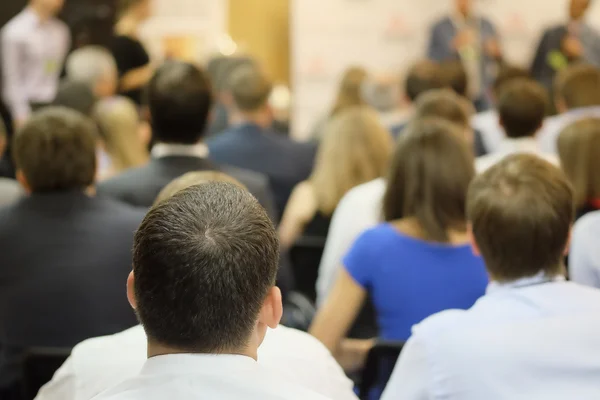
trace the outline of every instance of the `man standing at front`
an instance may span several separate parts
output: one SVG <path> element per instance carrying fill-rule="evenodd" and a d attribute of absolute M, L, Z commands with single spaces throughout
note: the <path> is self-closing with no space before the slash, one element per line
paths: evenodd
<path fill-rule="evenodd" d="M 38 107 L 52 102 L 57 92 L 59 79 L 65 58 L 69 50 L 71 42 L 69 28 L 55 17 L 63 7 L 64 0 L 30 0 L 28 7 L 6 24 L 1 33 L 3 98 L 12 115 L 14 125 L 18 127 L 22 125 L 29 116 L 32 110 Z"/>

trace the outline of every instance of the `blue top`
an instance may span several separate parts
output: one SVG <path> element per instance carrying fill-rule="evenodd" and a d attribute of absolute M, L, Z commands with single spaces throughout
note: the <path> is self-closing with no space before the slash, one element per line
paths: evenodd
<path fill-rule="evenodd" d="M 387 340 L 408 340 L 412 326 L 433 314 L 448 309 L 468 309 L 484 294 L 488 283 L 488 276 L 482 259 L 473 254 L 470 245 L 456 246 L 423 241 L 404 235 L 389 224 L 382 224 L 363 233 L 357 240 L 344 260 L 345 268 L 357 283 L 370 292 L 376 310 L 381 339 Z"/>

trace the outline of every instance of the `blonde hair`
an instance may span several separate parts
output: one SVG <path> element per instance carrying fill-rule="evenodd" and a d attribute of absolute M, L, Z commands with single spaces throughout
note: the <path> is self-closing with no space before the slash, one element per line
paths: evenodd
<path fill-rule="evenodd" d="M 245 189 L 244 185 L 234 178 L 219 171 L 196 171 L 187 173 L 172 181 L 160 192 L 155 201 L 154 206 L 172 197 L 177 193 L 192 186 L 201 185 L 210 182 L 224 182 L 233 184 Z"/>
<path fill-rule="evenodd" d="M 113 172 L 119 172 L 127 169 L 145 164 L 148 159 L 148 151 L 145 143 L 141 140 L 139 132 L 140 122 L 138 111 L 136 105 L 129 99 L 122 97 L 101 100 L 96 107 L 94 114 L 95 119 L 101 131 L 105 144 L 106 150 L 111 159 L 112 163 Z"/>
<path fill-rule="evenodd" d="M 600 198 L 600 118 L 588 118 L 576 122 L 568 126 L 560 133 L 557 144 L 562 168 L 570 180 L 574 188 L 576 207 L 582 207 L 590 200 Z"/>
<path fill-rule="evenodd" d="M 366 70 L 360 67 L 351 67 L 345 71 L 340 84 L 335 102 L 330 114 L 332 117 L 350 107 L 366 105 L 362 97 L 362 86 L 368 76 Z"/>
<path fill-rule="evenodd" d="M 327 125 L 324 136 L 319 149 L 313 173 L 309 179 L 315 193 L 318 211 L 327 216 L 331 215 L 346 192 L 356 186 L 385 175 L 392 152 L 393 143 L 390 133 L 383 127 L 374 111 L 365 106 L 351 108 L 339 114 Z"/>

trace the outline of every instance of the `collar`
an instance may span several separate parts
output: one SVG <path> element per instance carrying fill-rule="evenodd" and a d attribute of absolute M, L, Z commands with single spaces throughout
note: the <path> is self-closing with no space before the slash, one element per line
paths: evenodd
<path fill-rule="evenodd" d="M 156 375 L 173 374 L 190 374 L 195 372 L 201 374 L 205 372 L 232 371 L 256 367 L 257 363 L 253 358 L 242 355 L 212 354 L 168 354 L 150 358 L 146 361 L 142 369 L 142 374 Z"/>
<path fill-rule="evenodd" d="M 547 276 L 544 272 L 541 272 L 536 275 L 531 277 L 528 277 L 509 282 L 500 282 L 494 281 L 490 282 L 487 288 L 486 293 L 487 294 L 516 289 L 540 285 L 548 283 L 566 281 L 565 276 L 559 275 L 552 277 Z"/>
<path fill-rule="evenodd" d="M 200 158 L 207 158 L 209 154 L 209 150 L 207 146 L 203 143 L 199 143 L 192 145 L 178 144 L 158 143 L 153 146 L 151 153 L 152 158 L 162 158 L 172 156 L 184 156 Z"/>
<path fill-rule="evenodd" d="M 516 153 L 520 152 L 537 153 L 541 151 L 538 141 L 533 137 L 511 138 L 505 137 L 499 146 L 499 151 L 503 153 Z"/>
<path fill-rule="evenodd" d="M 582 116 L 594 115 L 595 116 L 600 113 L 600 105 L 596 106 L 583 107 L 572 109 L 567 111 L 561 115 L 557 116 L 559 117 L 568 118 L 574 118 Z"/>
<path fill-rule="evenodd" d="M 42 19 L 38 13 L 30 6 L 27 6 L 23 11 L 24 15 L 25 15 L 32 21 L 33 21 L 36 26 L 42 26 L 47 23 L 53 19 L 53 17 L 50 17 L 46 19 Z"/>

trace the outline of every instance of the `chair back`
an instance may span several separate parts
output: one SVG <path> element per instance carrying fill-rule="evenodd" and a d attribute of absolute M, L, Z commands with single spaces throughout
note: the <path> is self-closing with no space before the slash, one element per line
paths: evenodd
<path fill-rule="evenodd" d="M 71 348 L 48 348 L 38 347 L 28 349 L 24 357 L 22 377 L 22 383 L 24 394 L 24 400 L 33 400 L 36 396 L 40 388 L 51 380 L 54 374 L 70 356 Z"/>
<path fill-rule="evenodd" d="M 405 343 L 404 341 L 380 341 L 369 351 L 359 386 L 359 396 L 361 400 L 368 400 L 377 399 L 381 396 L 386 385 L 390 378 L 401 351 Z"/>
<path fill-rule="evenodd" d="M 320 262 L 324 251 L 326 239 L 325 237 L 309 236 L 303 236 L 297 240 L 289 252 L 295 280 L 295 285 L 296 291 L 301 293 L 308 297 L 312 302 L 316 302 L 316 284 Z"/>

